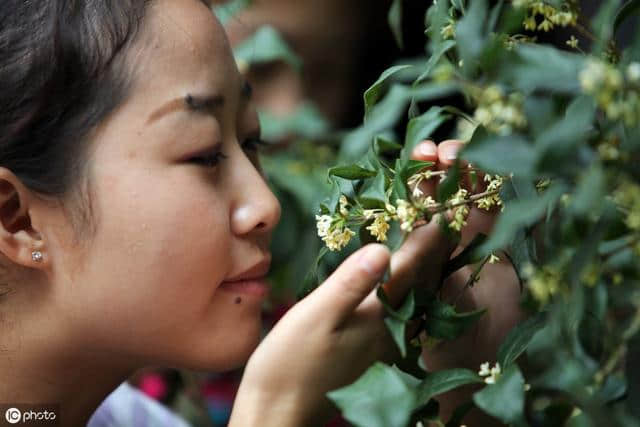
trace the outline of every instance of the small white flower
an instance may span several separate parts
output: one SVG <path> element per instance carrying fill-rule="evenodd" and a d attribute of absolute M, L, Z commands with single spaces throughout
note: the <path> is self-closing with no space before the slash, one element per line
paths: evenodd
<path fill-rule="evenodd" d="M 490 368 L 489 362 L 481 364 L 479 372 L 478 370 L 478 375 L 484 377 L 484 382 L 487 384 L 495 384 L 501 373 L 501 368 L 499 363 L 496 363 L 494 367 Z"/>

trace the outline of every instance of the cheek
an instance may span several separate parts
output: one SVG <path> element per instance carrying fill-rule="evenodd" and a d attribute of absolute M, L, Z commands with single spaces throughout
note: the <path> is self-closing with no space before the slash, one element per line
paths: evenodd
<path fill-rule="evenodd" d="M 95 208 L 98 219 L 97 232 L 91 243 L 85 267 L 78 280 L 90 286 L 83 298 L 88 307 L 100 307 L 92 316 L 94 322 L 110 323 L 113 331 L 129 331 L 132 341 L 153 331 L 169 331 L 191 325 L 207 311 L 218 284 L 227 273 L 231 248 L 231 238 L 224 200 L 217 196 L 211 185 L 190 175 L 173 177 L 165 171 L 156 173 L 150 171 L 114 176 L 96 177 Z"/>

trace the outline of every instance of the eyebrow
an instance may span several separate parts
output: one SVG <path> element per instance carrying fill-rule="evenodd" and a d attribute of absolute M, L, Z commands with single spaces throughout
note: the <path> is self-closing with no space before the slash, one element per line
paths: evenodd
<path fill-rule="evenodd" d="M 189 93 L 183 97 L 171 100 L 153 112 L 147 120 L 146 124 L 148 125 L 156 121 L 167 114 L 177 111 L 184 110 L 192 112 L 200 112 L 211 113 L 223 107 L 225 103 L 225 99 L 223 95 L 194 95 Z M 245 80 L 240 92 L 240 98 L 246 102 L 251 100 L 253 90 L 250 84 Z"/>

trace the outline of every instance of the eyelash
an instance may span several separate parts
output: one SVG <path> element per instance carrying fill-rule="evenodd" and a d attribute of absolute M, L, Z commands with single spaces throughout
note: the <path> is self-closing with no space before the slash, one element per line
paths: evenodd
<path fill-rule="evenodd" d="M 229 158 L 223 152 L 219 151 L 215 151 L 206 155 L 199 156 L 191 158 L 190 161 L 191 162 L 201 166 L 212 168 L 218 166 L 222 160 Z M 242 147 L 245 150 L 256 152 L 258 151 L 259 146 L 263 146 L 267 144 L 263 139 L 252 137 L 254 138 L 248 138 L 243 142 Z"/>

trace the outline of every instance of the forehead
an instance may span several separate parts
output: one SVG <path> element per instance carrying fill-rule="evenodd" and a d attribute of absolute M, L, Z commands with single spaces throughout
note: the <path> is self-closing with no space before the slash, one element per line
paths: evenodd
<path fill-rule="evenodd" d="M 142 86 L 148 94 L 154 94 L 158 96 L 179 96 L 193 91 L 230 90 L 238 91 L 240 79 L 224 30 L 211 11 L 201 0 L 157 0 L 151 3 L 146 19 L 144 33 L 141 38 L 140 51 L 136 67 L 139 71 L 136 86 Z"/>

